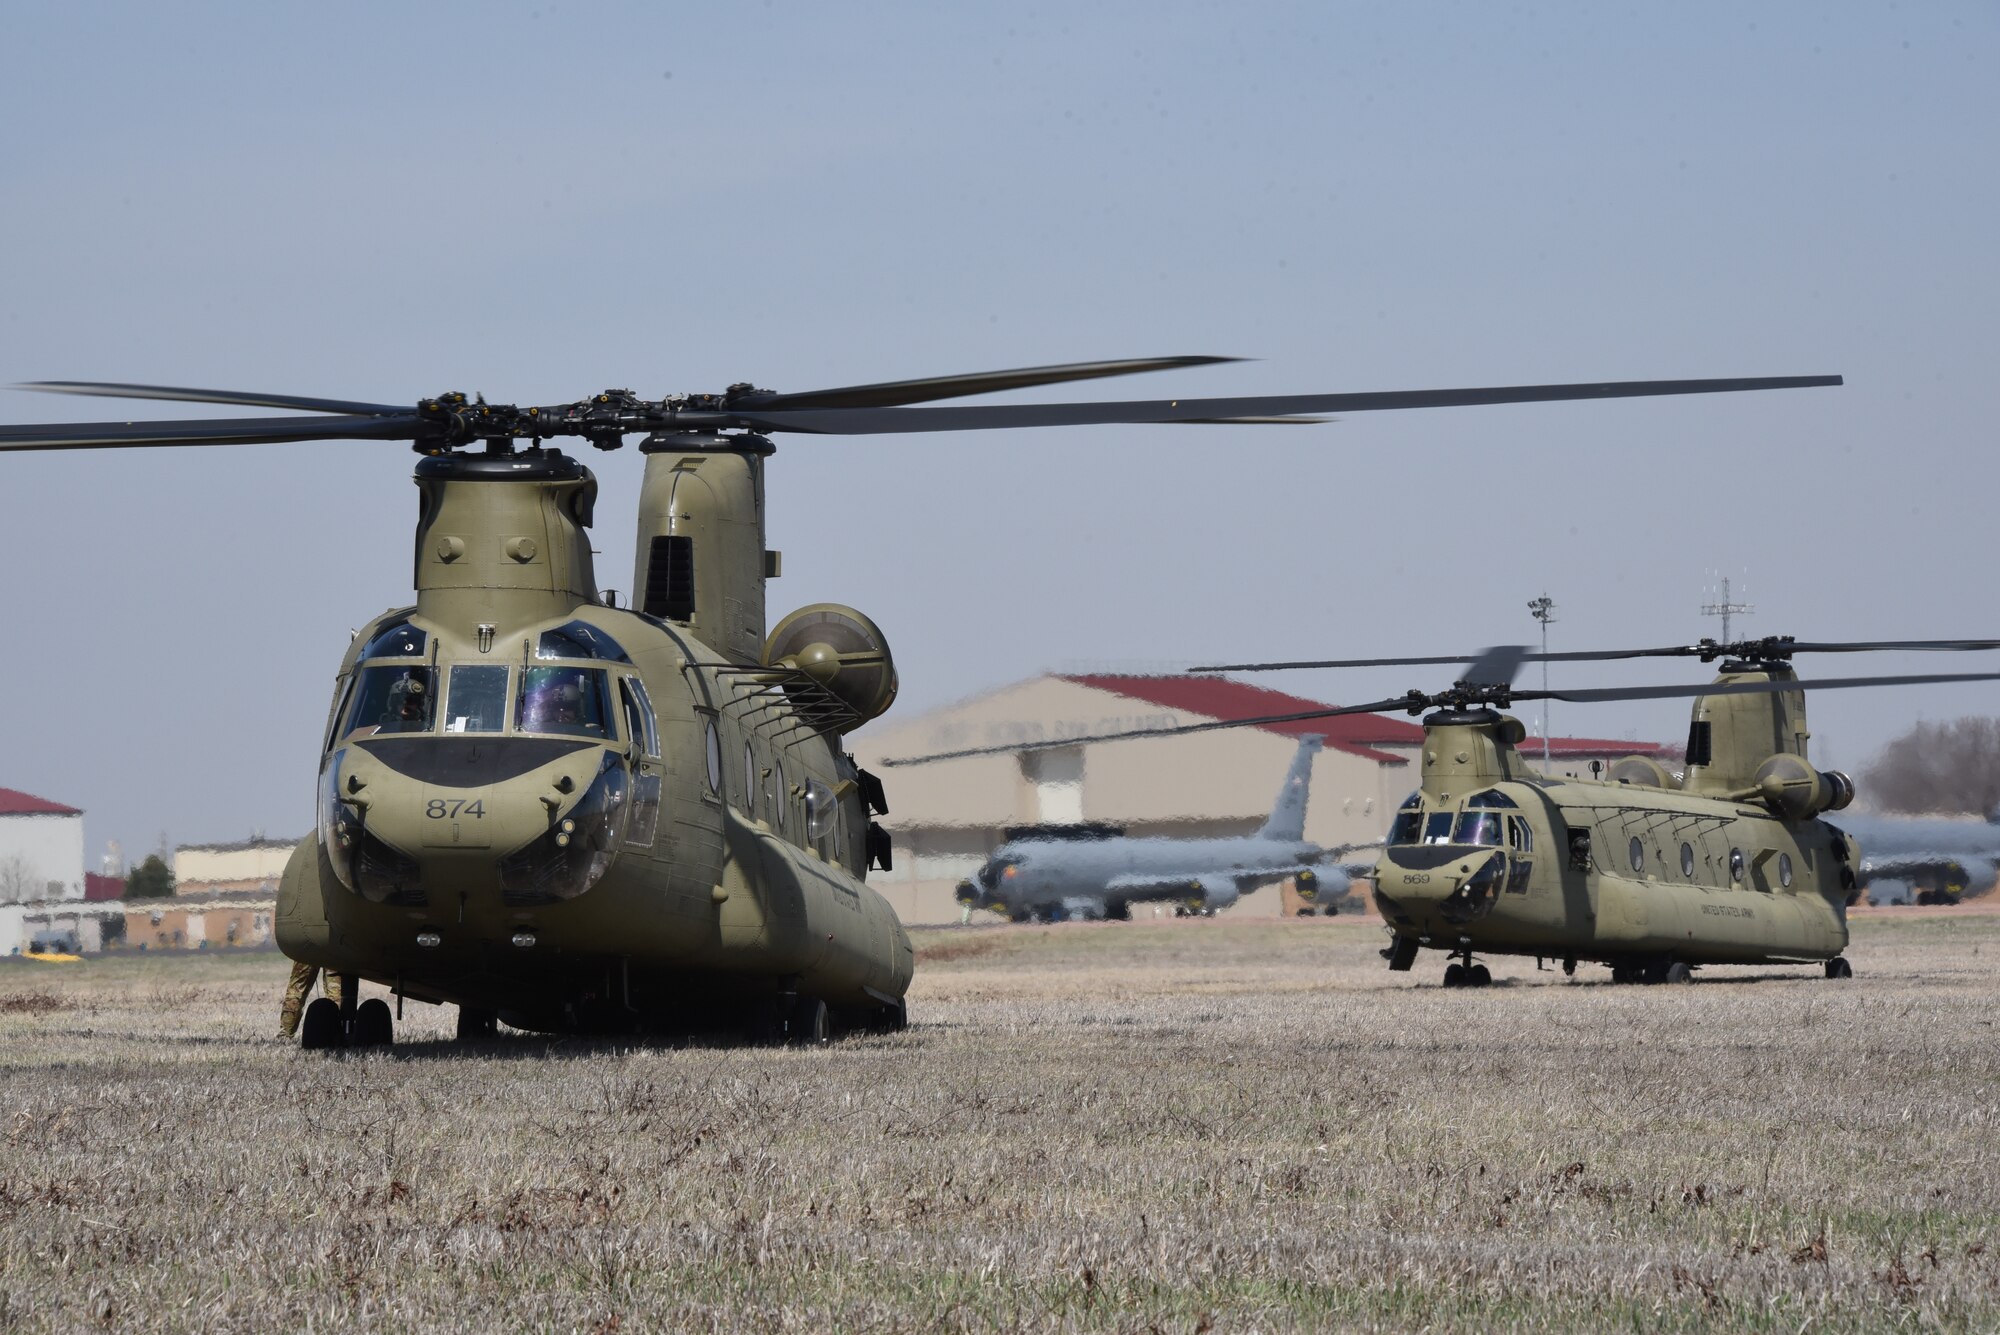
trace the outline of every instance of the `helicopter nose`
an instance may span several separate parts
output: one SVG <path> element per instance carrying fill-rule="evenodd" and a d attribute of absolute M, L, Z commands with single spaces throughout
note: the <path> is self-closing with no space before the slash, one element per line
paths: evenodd
<path fill-rule="evenodd" d="M 1465 845 L 1411 845 L 1386 848 L 1377 865 L 1377 900 L 1397 925 L 1427 933 L 1462 926 L 1490 914 L 1505 880 L 1506 858 L 1501 850 Z"/>
<path fill-rule="evenodd" d="M 622 840 L 629 810 L 630 780 L 615 751 L 576 746 L 548 756 L 542 765 L 503 773 L 464 754 L 467 744 L 451 739 L 409 739 L 403 750 L 387 757 L 353 747 L 334 753 L 322 778 L 318 833 L 337 878 L 352 892 L 378 903 L 418 906 L 445 899 L 494 896 L 508 908 L 551 904 L 583 894 L 605 875 Z"/>

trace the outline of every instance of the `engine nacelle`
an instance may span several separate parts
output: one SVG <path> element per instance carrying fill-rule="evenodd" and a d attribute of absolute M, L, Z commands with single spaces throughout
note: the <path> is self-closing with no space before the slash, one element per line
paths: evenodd
<path fill-rule="evenodd" d="M 1607 773 L 1608 780 L 1638 786 L 1677 789 L 1681 786 L 1680 778 L 1652 757 L 1634 755 L 1622 758 L 1612 763 Z"/>
<path fill-rule="evenodd" d="M 803 673 L 859 717 L 828 726 L 829 731 L 843 732 L 881 715 L 892 705 L 898 691 L 898 679 L 884 635 L 871 619 L 853 608 L 834 604 L 813 604 L 793 612 L 779 622 L 766 641 L 762 657 L 766 666 L 790 668 Z"/>
<path fill-rule="evenodd" d="M 1844 773 L 1837 771 L 1819 771 L 1798 755 L 1783 753 L 1770 757 L 1759 766 L 1753 778 L 1757 796 L 1777 813 L 1793 819 L 1804 819 L 1823 812 L 1841 810 L 1850 804 L 1854 796 L 1854 784 Z"/>

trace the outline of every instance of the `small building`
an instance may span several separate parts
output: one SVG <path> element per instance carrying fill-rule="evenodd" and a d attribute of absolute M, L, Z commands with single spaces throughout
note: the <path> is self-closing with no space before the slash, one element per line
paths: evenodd
<path fill-rule="evenodd" d="M 208 898 L 242 892 L 259 892 L 268 897 L 275 894 L 284 869 L 299 840 L 273 840 L 258 836 L 241 842 L 183 845 L 175 850 L 172 868 L 176 885 L 175 896 Z"/>
<path fill-rule="evenodd" d="M 179 896 L 125 902 L 123 914 L 123 937 L 107 948 L 147 952 L 165 950 L 198 950 L 232 948 L 259 948 L 271 945 L 275 897 L 252 892 L 198 899 Z"/>
<path fill-rule="evenodd" d="M 0 787 L 0 954 L 18 953 L 40 944 L 61 946 L 69 950 L 95 949 L 98 942 L 96 917 L 71 907 L 83 903 L 86 889 L 82 810 L 17 790 Z"/>

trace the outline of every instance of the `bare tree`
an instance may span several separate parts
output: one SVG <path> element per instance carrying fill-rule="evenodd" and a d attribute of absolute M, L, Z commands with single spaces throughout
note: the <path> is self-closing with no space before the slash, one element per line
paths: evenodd
<path fill-rule="evenodd" d="M 1887 744 L 1866 770 L 1866 791 L 1877 807 L 1894 812 L 1988 816 L 2000 807 L 2000 718 L 1973 716 L 1938 722 L 1922 722 Z"/>
<path fill-rule="evenodd" d="M 24 856 L 17 854 L 0 861 L 0 903 L 12 904 L 30 902 L 41 897 L 36 891 L 37 887 L 35 869 Z"/>

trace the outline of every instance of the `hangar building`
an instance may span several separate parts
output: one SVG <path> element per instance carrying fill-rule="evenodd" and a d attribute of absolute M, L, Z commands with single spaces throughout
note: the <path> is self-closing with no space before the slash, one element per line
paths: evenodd
<path fill-rule="evenodd" d="M 1362 715 L 943 761 L 921 766 L 884 766 L 886 759 L 976 747 L 1039 743 L 1111 732 L 1323 709 L 1327 704 L 1222 677 L 1052 673 L 1012 684 L 928 712 L 866 729 L 848 743 L 859 763 L 882 778 L 887 795 L 894 868 L 868 877 L 908 923 L 952 922 L 961 916 L 953 892 L 1004 840 L 1008 826 L 1110 821 L 1134 835 L 1201 837 L 1252 833 L 1268 815 L 1300 738 L 1315 733 L 1327 739 L 1314 768 L 1305 837 L 1322 845 L 1361 844 L 1382 838 L 1394 809 L 1415 786 L 1422 727 L 1400 718 Z M 1568 770 L 1629 754 L 1670 755 L 1657 743 L 1559 737 L 1549 745 L 1553 767 Z M 1276 912 L 1278 891 L 1268 888 L 1244 899 L 1234 913 Z"/>

